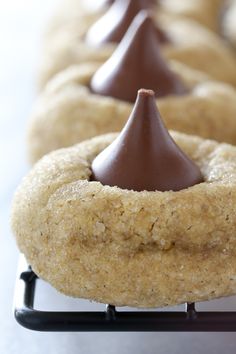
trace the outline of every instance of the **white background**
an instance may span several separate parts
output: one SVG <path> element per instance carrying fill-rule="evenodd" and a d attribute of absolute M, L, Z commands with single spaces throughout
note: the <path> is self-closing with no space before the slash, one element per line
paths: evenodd
<path fill-rule="evenodd" d="M 31 332 L 20 327 L 15 321 L 12 314 L 12 304 L 18 255 L 9 227 L 9 215 L 10 203 L 13 192 L 22 177 L 28 169 L 25 157 L 24 138 L 26 125 L 34 97 L 34 81 L 39 53 L 39 40 L 47 19 L 57 0 L 0 0 L 0 354 L 37 354 L 42 353 L 55 354 L 78 353 L 88 354 L 92 353 L 101 354 L 120 353 L 177 354 L 236 354 L 236 335 L 232 333 L 212 334 L 171 334 L 167 333 L 127 334 L 120 333 L 116 334 L 68 333 L 47 333 Z M 70 299 L 57 294 L 54 290 L 45 284 L 41 284 L 39 288 L 41 295 L 37 303 L 44 308 L 76 309 L 90 306 L 85 302 Z M 235 297 L 224 301 L 219 301 L 209 304 L 213 308 L 219 307 L 223 309 L 226 305 L 228 309 L 236 308 L 236 302 Z"/>

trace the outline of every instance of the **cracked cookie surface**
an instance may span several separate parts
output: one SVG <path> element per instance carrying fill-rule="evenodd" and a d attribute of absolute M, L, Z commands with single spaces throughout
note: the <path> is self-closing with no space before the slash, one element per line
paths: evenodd
<path fill-rule="evenodd" d="M 235 220 L 236 188 L 236 147 L 178 133 L 172 132 L 173 138 L 184 152 L 199 166 L 204 177 L 204 182 L 178 192 L 137 192 L 125 190 L 115 187 L 104 186 L 98 182 L 90 182 L 91 164 L 94 158 L 116 138 L 116 134 L 101 136 L 66 149 L 62 149 L 49 154 L 37 163 L 18 189 L 14 198 L 12 212 L 12 226 L 19 247 L 37 274 L 65 294 L 117 305 L 128 305 L 138 307 L 153 307 L 205 300 L 236 293 Z"/>

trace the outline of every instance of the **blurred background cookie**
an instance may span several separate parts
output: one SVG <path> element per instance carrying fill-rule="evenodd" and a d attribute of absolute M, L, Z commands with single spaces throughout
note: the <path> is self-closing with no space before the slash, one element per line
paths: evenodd
<path fill-rule="evenodd" d="M 110 23 L 114 16 L 113 12 L 116 12 L 117 3 L 115 3 L 105 15 L 87 31 L 81 28 L 79 32 L 67 31 L 63 31 L 45 46 L 42 56 L 41 65 L 39 69 L 39 85 L 42 89 L 49 79 L 62 70 L 72 65 L 87 62 L 98 61 L 102 63 L 110 56 L 129 28 L 133 21 L 137 21 L 138 13 L 142 6 L 137 6 L 131 9 L 132 5 L 122 8 L 120 20 L 111 24 Z M 161 46 L 163 54 L 167 59 L 175 59 L 193 68 L 207 73 L 215 79 L 236 85 L 236 59 L 234 53 L 220 37 L 195 22 L 187 20 L 173 20 L 169 18 L 155 19 L 149 12 L 150 22 L 156 31 L 157 38 Z"/>
<path fill-rule="evenodd" d="M 30 161 L 34 162 L 47 152 L 62 147 L 69 146 L 78 142 L 97 135 L 121 130 L 127 120 L 138 89 L 148 87 L 156 92 L 161 113 L 168 128 L 184 132 L 231 143 L 236 143 L 236 126 L 235 119 L 236 111 L 235 88 L 222 83 L 212 82 L 211 78 L 182 64 L 166 61 L 161 54 L 160 47 L 152 21 L 148 15 L 141 13 L 131 26 L 128 32 L 110 58 L 103 65 L 97 64 L 85 64 L 72 67 L 60 73 L 48 85 L 39 98 L 31 118 L 28 131 L 28 144 Z"/>
<path fill-rule="evenodd" d="M 232 0 L 228 1 L 228 6 L 225 12 L 223 20 L 223 32 L 226 38 L 234 48 L 235 50 L 236 48 L 236 2 L 235 0 Z"/>

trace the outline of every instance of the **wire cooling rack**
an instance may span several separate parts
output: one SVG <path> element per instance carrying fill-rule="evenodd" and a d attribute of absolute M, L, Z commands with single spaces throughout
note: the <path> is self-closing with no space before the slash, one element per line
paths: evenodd
<path fill-rule="evenodd" d="M 16 319 L 19 324 L 26 328 L 37 331 L 66 332 L 232 332 L 236 331 L 236 312 L 228 312 L 216 311 L 212 312 L 200 311 L 196 311 L 194 303 L 189 304 L 185 303 L 185 311 L 180 311 L 176 312 L 170 311 L 165 312 L 157 310 L 155 311 L 118 311 L 113 305 L 104 305 L 104 311 L 95 311 L 91 312 L 83 311 L 68 312 L 56 311 L 42 311 L 34 308 L 34 302 L 36 294 L 36 283 L 38 278 L 28 265 L 22 256 L 19 265 L 18 274 L 16 284 L 14 306 L 14 314 Z"/>

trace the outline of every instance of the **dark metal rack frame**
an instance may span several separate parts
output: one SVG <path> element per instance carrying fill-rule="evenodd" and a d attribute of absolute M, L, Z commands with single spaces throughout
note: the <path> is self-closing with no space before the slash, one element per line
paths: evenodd
<path fill-rule="evenodd" d="M 26 328 L 37 331 L 66 332 L 236 332 L 236 312 L 200 312 L 196 311 L 194 303 L 185 305 L 185 311 L 176 312 L 148 311 L 131 311 L 124 312 L 117 311 L 115 307 L 110 305 L 104 305 L 104 311 L 85 312 L 85 311 L 70 312 L 52 311 L 42 311 L 34 309 L 34 304 L 37 276 L 25 262 L 21 262 L 16 283 L 14 309 L 14 314 L 16 319 L 19 324 Z"/>

